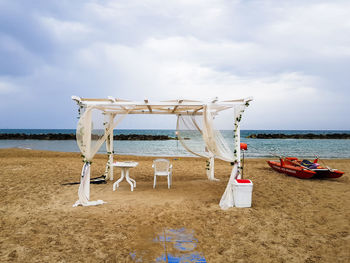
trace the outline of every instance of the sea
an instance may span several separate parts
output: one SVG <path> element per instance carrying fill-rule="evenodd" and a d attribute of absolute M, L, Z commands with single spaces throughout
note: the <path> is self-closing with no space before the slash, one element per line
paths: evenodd
<path fill-rule="evenodd" d="M 349 130 L 241 130 L 241 142 L 247 143 L 249 149 L 243 153 L 245 158 L 268 158 L 278 156 L 293 156 L 301 158 L 311 158 L 318 156 L 321 158 L 350 158 L 350 139 L 251 139 L 246 137 L 252 134 L 256 134 L 260 133 L 271 134 L 305 134 L 309 133 L 318 134 L 343 133 L 350 134 Z M 194 156 L 183 148 L 180 142 L 176 140 L 150 141 L 122 141 L 116 140 L 114 143 L 114 150 L 116 154 L 127 155 L 155 156 L 174 157 L 181 157 Z M 66 152 L 80 152 L 75 140 L 0 140 L 0 148 L 18 148 L 38 150 L 44 150 Z M 75 129 L 0 129 L 0 133 L 46 134 L 51 133 L 75 134 Z M 164 130 L 120 129 L 114 131 L 114 135 L 121 134 L 164 135 L 175 137 L 175 130 Z M 223 130 L 221 133 L 231 148 L 233 148 L 233 131 Z M 104 144 L 99 151 L 99 153 L 107 153 L 105 146 Z M 204 145 L 202 148 L 204 153 Z"/>

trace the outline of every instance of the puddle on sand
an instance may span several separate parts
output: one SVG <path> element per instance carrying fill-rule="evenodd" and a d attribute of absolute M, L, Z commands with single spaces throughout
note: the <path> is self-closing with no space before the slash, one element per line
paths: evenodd
<path fill-rule="evenodd" d="M 160 263 L 166 262 L 169 263 L 207 263 L 202 253 L 198 249 L 198 240 L 194 236 L 194 230 L 188 230 L 184 228 L 179 229 L 165 229 L 154 238 L 153 242 L 163 247 L 163 252 L 160 256 L 156 256 L 153 262 Z M 130 253 L 131 258 L 135 262 L 143 262 L 142 257 L 138 257 L 137 253 Z"/>

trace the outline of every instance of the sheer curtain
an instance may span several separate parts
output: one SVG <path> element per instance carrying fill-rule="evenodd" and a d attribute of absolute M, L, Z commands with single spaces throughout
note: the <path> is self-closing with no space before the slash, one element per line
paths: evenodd
<path fill-rule="evenodd" d="M 240 172 L 239 161 L 240 156 L 239 155 L 239 123 L 245 108 L 245 104 L 234 106 L 234 139 L 235 145 L 234 151 L 232 151 L 220 131 L 214 127 L 214 118 L 218 108 L 215 104 L 203 105 L 203 115 L 178 115 L 177 129 L 179 136 L 179 140 L 186 150 L 198 156 L 202 157 L 209 158 L 211 153 L 214 157 L 228 162 L 233 163 L 233 168 L 226 188 L 220 202 L 220 206 L 223 210 L 233 206 L 233 180 L 238 177 Z M 206 146 L 207 152 L 203 151 Z"/>
<path fill-rule="evenodd" d="M 80 183 L 78 193 L 79 198 L 73 206 L 83 205 L 84 206 L 98 205 L 104 203 L 102 200 L 93 201 L 89 201 L 90 197 L 90 170 L 91 162 L 93 158 L 104 142 L 109 134 L 111 129 L 115 128 L 118 124 L 128 113 L 120 114 L 114 118 L 113 123 L 106 123 L 105 118 L 105 113 L 103 110 L 96 107 L 88 107 L 81 116 L 78 122 L 76 136 L 78 146 L 82 154 L 84 164 L 82 170 Z"/>
<path fill-rule="evenodd" d="M 238 176 L 239 178 L 241 170 L 240 163 L 240 126 L 239 124 L 241 120 L 241 118 L 247 104 L 243 104 L 241 105 L 236 105 L 234 108 L 234 146 L 235 148 L 232 156 L 233 168 L 229 179 L 224 193 L 221 198 L 220 203 L 220 207 L 223 209 L 227 209 L 234 206 L 234 200 L 233 193 L 234 181 Z"/>

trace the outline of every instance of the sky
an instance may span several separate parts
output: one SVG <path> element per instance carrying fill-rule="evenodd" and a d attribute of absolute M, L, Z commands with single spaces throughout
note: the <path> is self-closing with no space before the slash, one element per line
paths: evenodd
<path fill-rule="evenodd" d="M 158 0 L 119 0 L 110 1 L 77 0 L 73 1 L 27 0 L 0 0 L 0 129 L 11 128 L 75 128 L 77 123 L 77 106 L 70 96 L 102 98 L 109 96 L 136 101 L 157 101 L 173 99 L 193 99 L 207 101 L 217 97 L 221 100 L 235 99 L 253 96 L 254 100 L 242 118 L 242 129 L 335 129 L 350 130 L 350 0 L 317 1 L 287 0 L 283 1 L 255 0 L 175 0 L 164 1 Z M 160 129 L 175 129 L 175 117 L 148 115 L 127 117 L 119 128 Z M 234 124 L 228 117 L 227 125 Z"/>

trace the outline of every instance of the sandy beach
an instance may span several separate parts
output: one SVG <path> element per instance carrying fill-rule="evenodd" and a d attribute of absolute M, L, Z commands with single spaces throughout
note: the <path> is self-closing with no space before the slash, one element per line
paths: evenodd
<path fill-rule="evenodd" d="M 212 182 L 207 180 L 205 172 L 205 160 L 196 158 L 169 158 L 174 167 L 172 188 L 168 190 L 165 178 L 159 178 L 156 190 L 152 188 L 153 180 L 152 157 L 116 156 L 116 160 L 131 160 L 139 162 L 138 166 L 131 170 L 131 177 L 137 180 L 137 187 L 134 192 L 130 192 L 130 187 L 124 180 L 117 191 L 112 191 L 112 180 L 105 184 L 91 185 L 91 200 L 103 199 L 108 204 L 92 207 L 71 207 L 77 199 L 78 185 L 61 185 L 65 183 L 79 181 L 82 164 L 80 154 L 16 149 L 0 149 L 0 262 L 155 262 L 164 251 L 164 247 L 154 239 L 171 229 L 185 229 L 192 232 L 197 241 L 196 251 L 202 254 L 207 262 L 350 262 L 350 160 L 339 159 L 323 160 L 330 166 L 346 172 L 343 177 L 336 179 L 323 179 L 303 180 L 277 173 L 268 167 L 265 159 L 245 159 L 245 177 L 253 180 L 254 186 L 252 208 L 233 208 L 224 211 L 219 208 L 219 201 L 228 181 L 231 165 L 217 160 L 215 167 L 216 175 L 220 182 Z M 107 155 L 96 155 L 92 165 L 92 177 L 99 176 L 104 172 Z M 116 180 L 120 177 L 120 169 L 115 169 L 114 176 Z"/>

